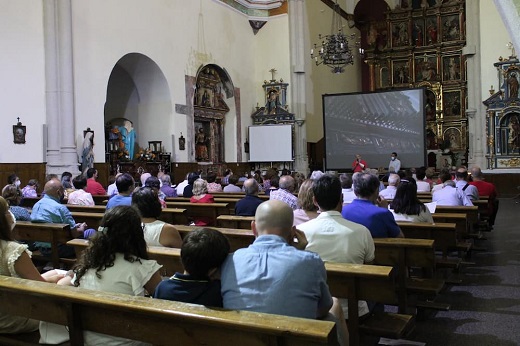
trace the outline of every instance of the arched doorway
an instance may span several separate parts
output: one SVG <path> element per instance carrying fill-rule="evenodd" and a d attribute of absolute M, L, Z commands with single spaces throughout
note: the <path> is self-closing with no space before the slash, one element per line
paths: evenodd
<path fill-rule="evenodd" d="M 128 162 L 126 163 L 149 161 L 161 164 L 162 170 L 169 171 L 169 165 L 172 145 L 171 132 L 172 134 L 171 119 L 173 110 L 170 89 L 163 73 L 159 66 L 150 58 L 140 53 L 129 53 L 124 56 L 115 64 L 108 81 L 104 117 L 106 128 L 106 153 L 111 166 L 111 173 L 115 173 L 119 163 Z M 121 139 L 116 146 L 108 140 L 112 136 L 111 129 L 118 127 L 121 133 Z M 149 142 L 161 143 L 161 145 L 149 149 Z M 154 151 L 153 155 L 141 155 L 149 151 Z"/>

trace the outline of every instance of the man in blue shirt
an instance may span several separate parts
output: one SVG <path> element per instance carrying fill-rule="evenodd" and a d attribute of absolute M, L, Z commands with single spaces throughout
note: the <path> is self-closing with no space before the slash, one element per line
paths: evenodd
<path fill-rule="evenodd" d="M 90 232 L 85 232 L 87 227 L 86 223 L 76 224 L 71 214 L 66 205 L 59 203 L 64 194 L 64 189 L 61 183 L 58 179 L 51 179 L 44 185 L 44 195 L 33 207 L 31 214 L 31 222 L 38 223 L 60 223 L 70 225 L 71 235 L 75 238 L 87 238 L 95 230 L 87 230 Z M 74 248 L 63 244 L 59 244 L 58 251 L 60 257 L 75 257 Z M 44 256 L 50 256 L 51 252 L 51 244 L 44 242 L 35 242 L 35 245 Z"/>
<path fill-rule="evenodd" d="M 235 215 L 242 216 L 254 216 L 258 207 L 264 201 L 258 197 L 259 186 L 257 181 L 254 179 L 247 179 L 243 185 L 246 195 L 245 197 L 237 202 L 235 208 Z"/>
<path fill-rule="evenodd" d="M 106 208 L 109 209 L 119 205 L 124 205 L 131 206 L 132 200 L 131 194 L 133 193 L 135 183 L 133 178 L 129 173 L 124 173 L 116 178 L 116 185 L 118 193 L 110 198 L 107 204 Z"/>
<path fill-rule="evenodd" d="M 379 196 L 379 180 L 376 176 L 369 173 L 358 173 L 353 176 L 354 191 L 357 197 L 349 204 L 344 205 L 342 209 L 342 216 L 346 219 L 363 225 L 368 228 L 373 238 L 405 237 L 396 223 L 393 215 L 388 209 L 388 202 Z"/>
<path fill-rule="evenodd" d="M 257 238 L 254 243 L 247 248 L 240 249 L 228 256 L 221 269 L 221 279 L 223 303 L 224 308 L 261 312 L 312 319 L 323 318 L 330 312 L 339 319 L 337 323 L 339 333 L 345 327 L 343 314 L 336 299 L 334 299 L 334 311 L 330 310 L 333 305 L 333 300 L 328 289 L 325 266 L 318 254 L 302 250 L 308 245 L 304 234 L 293 226 L 293 213 L 291 208 L 284 202 L 277 200 L 270 200 L 261 204 L 257 209 L 252 227 L 253 232 Z"/>

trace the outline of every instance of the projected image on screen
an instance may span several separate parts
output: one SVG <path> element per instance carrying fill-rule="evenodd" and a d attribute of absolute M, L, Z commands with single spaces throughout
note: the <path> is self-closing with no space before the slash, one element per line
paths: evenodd
<path fill-rule="evenodd" d="M 323 95 L 325 150 L 326 170 L 337 170 L 350 169 L 355 155 L 360 154 L 370 168 L 388 168 L 391 152 L 397 152 L 402 167 L 417 167 L 424 166 L 426 162 L 424 108 L 424 90 L 422 88 L 386 92 L 370 93 Z"/>

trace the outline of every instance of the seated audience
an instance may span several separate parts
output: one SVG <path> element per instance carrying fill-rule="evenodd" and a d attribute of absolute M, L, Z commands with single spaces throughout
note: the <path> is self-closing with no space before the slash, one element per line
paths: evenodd
<path fill-rule="evenodd" d="M 435 168 L 433 167 L 429 167 L 425 169 L 426 178 L 423 180 L 429 183 L 432 188 L 433 186 L 433 180 L 435 173 Z"/>
<path fill-rule="evenodd" d="M 259 312 L 314 319 L 327 317 L 332 307 L 337 318 L 338 332 L 343 331 L 344 340 L 348 339 L 343 315 L 338 303 L 333 306 L 333 299 L 329 291 L 324 263 L 317 254 L 307 251 L 302 251 L 307 244 L 304 233 L 293 227 L 293 214 L 291 209 L 287 204 L 277 200 L 271 200 L 263 203 L 258 207 L 252 227 L 256 240 L 249 247 L 240 249 L 228 255 L 221 268 L 221 279 L 223 303 L 224 308 Z"/>
<path fill-rule="evenodd" d="M 145 172 L 146 173 L 142 173 L 140 177 L 141 185 L 141 187 L 144 187 L 145 185 L 146 180 L 152 176 L 151 173 Z"/>
<path fill-rule="evenodd" d="M 342 173 L 339 178 L 341 183 L 343 199 L 343 204 L 347 204 L 352 202 L 356 197 L 352 184 L 352 175 L 350 174 Z"/>
<path fill-rule="evenodd" d="M 314 204 L 313 184 L 313 180 L 307 179 L 302 183 L 297 199 L 297 203 L 298 209 L 293 210 L 294 220 L 293 225 L 297 226 L 303 223 L 316 218 L 318 215 L 318 207 Z"/>
<path fill-rule="evenodd" d="M 66 198 L 67 199 L 70 193 L 74 191 L 75 189 L 72 183 L 72 173 L 66 171 L 62 173 L 61 180 L 63 186 L 65 191 L 64 198 Z"/>
<path fill-rule="evenodd" d="M 398 186 L 400 182 L 400 178 L 398 174 L 392 173 L 389 175 L 388 182 L 388 186 L 383 190 L 379 192 L 379 196 L 386 199 L 393 199 L 396 193 L 397 187 Z"/>
<path fill-rule="evenodd" d="M 257 208 L 263 201 L 263 200 L 258 197 L 259 188 L 259 184 L 256 180 L 251 178 L 245 181 L 243 186 L 245 191 L 246 196 L 237 202 L 235 206 L 235 215 L 240 216 L 254 216 Z"/>
<path fill-rule="evenodd" d="M 37 191 L 38 187 L 38 181 L 35 179 L 31 179 L 28 183 L 22 190 L 22 197 L 27 198 L 25 197 L 34 198 L 38 197 Z"/>
<path fill-rule="evenodd" d="M 222 186 L 221 184 L 217 183 L 216 182 L 217 175 L 213 172 L 208 172 L 207 176 L 208 188 L 208 192 L 211 193 L 216 193 L 221 192 L 223 191 Z"/>
<path fill-rule="evenodd" d="M 468 182 L 468 173 L 466 168 L 462 167 L 458 168 L 455 174 L 456 188 L 459 189 L 465 193 L 471 201 L 474 201 L 479 199 L 479 193 L 477 187 L 472 185 Z"/>
<path fill-rule="evenodd" d="M 428 208 L 417 198 L 417 188 L 415 185 L 413 180 L 401 180 L 394 198 L 390 204 L 390 207 L 394 215 L 395 220 L 399 221 L 422 222 L 433 223 L 433 218 Z"/>
<path fill-rule="evenodd" d="M 432 201 L 437 203 L 437 205 L 450 206 L 473 206 L 473 204 L 466 194 L 463 191 L 456 188 L 456 184 L 451 178 L 451 174 L 447 171 L 443 171 L 439 176 L 442 182 L 442 188 L 432 193 Z"/>
<path fill-rule="evenodd" d="M 426 176 L 426 172 L 423 168 L 419 168 L 416 172 L 417 181 L 416 182 L 417 188 L 417 192 L 430 192 L 431 188 L 430 183 L 424 180 Z"/>
<path fill-rule="evenodd" d="M 473 180 L 470 184 L 474 186 L 478 189 L 479 196 L 488 196 L 488 213 L 489 217 L 488 222 L 490 226 L 493 226 L 494 224 L 499 206 L 498 194 L 495 185 L 491 183 L 484 181 L 481 169 L 477 166 L 473 166 L 471 169 L 471 173 Z"/>
<path fill-rule="evenodd" d="M 107 188 L 107 194 L 109 197 L 109 198 L 117 194 L 118 192 L 116 184 L 116 179 L 124 173 L 117 173 L 115 177 L 112 175 L 109 176 L 108 182 L 109 184 Z"/>
<path fill-rule="evenodd" d="M 142 228 L 146 242 L 148 246 L 158 246 L 180 248 L 182 241 L 179 233 L 175 227 L 158 219 L 162 210 L 157 194 L 156 190 L 150 187 L 146 187 L 142 188 L 139 188 L 134 191 L 131 198 L 132 206 L 138 210 L 141 216 Z"/>
<path fill-rule="evenodd" d="M 370 232 L 365 226 L 344 219 L 341 214 L 342 202 L 341 184 L 339 179 L 328 173 L 315 180 L 312 188 L 314 199 L 319 208 L 320 214 L 314 219 L 299 225 L 298 229 L 304 232 L 308 242 L 306 250 L 316 253 L 326 262 L 362 264 L 370 263 L 374 260 L 375 246 Z M 369 313 L 368 306 L 365 301 L 358 301 L 359 317 Z M 345 298 L 340 300 L 344 315 L 348 320 L 348 302 Z"/>
<path fill-rule="evenodd" d="M 75 238 L 83 238 L 87 239 L 96 232 L 92 229 L 87 229 L 86 223 L 78 224 L 76 223 L 66 205 L 59 203 L 64 195 L 64 189 L 59 179 L 51 179 L 45 184 L 44 189 L 45 195 L 33 206 L 31 214 L 31 222 L 36 223 L 60 223 L 70 225 L 71 235 Z M 74 248 L 63 244 L 58 244 L 58 253 L 60 257 L 75 257 L 75 253 Z M 51 256 L 51 244 L 46 242 L 35 242 L 36 248 L 45 256 Z"/>
<path fill-rule="evenodd" d="M 433 197 L 433 193 L 437 191 L 442 189 L 444 186 L 442 182 L 441 176 L 445 175 L 443 176 L 449 175 L 449 179 L 452 179 L 451 173 L 450 173 L 449 169 L 443 168 L 439 173 L 438 180 L 432 183 L 433 186 L 431 192 Z"/>
<path fill-rule="evenodd" d="M 193 189 L 193 195 L 190 199 L 190 203 L 214 203 L 214 199 L 212 195 L 208 193 L 207 186 L 207 182 L 202 179 L 198 179 L 194 182 Z M 209 225 L 214 221 L 209 218 L 203 216 L 194 218 L 194 224 L 197 226 L 204 226 Z"/>
<path fill-rule="evenodd" d="M 342 216 L 346 219 L 363 225 L 368 228 L 374 238 L 405 237 L 396 223 L 392 213 L 388 209 L 388 202 L 379 196 L 379 179 L 375 175 L 368 173 L 360 173 L 353 176 L 353 182 L 354 188 L 357 198 L 350 203 L 343 206 L 342 211 Z"/>
<path fill-rule="evenodd" d="M 8 176 L 7 181 L 7 185 L 4 186 L 2 190 L 2 193 L 6 187 L 10 185 L 12 185 L 16 186 L 17 189 L 20 189 L 21 182 L 19 178 L 16 174 L 12 174 Z"/>
<path fill-rule="evenodd" d="M 53 270 L 49 271 L 44 274 L 40 274 L 34 265 L 31 259 L 31 253 L 27 250 L 28 246 L 15 241 L 12 232 L 16 224 L 16 220 L 14 216 L 10 211 L 10 207 L 4 198 L 0 196 L 0 275 L 5 276 L 22 278 L 32 280 L 55 283 L 64 277 Z M 11 334 L 32 332 L 38 330 L 39 321 L 28 319 L 24 317 L 9 315 L 0 311 L 0 334 Z"/>
<path fill-rule="evenodd" d="M 293 210 L 298 209 L 297 201 L 297 197 L 293 193 L 295 189 L 295 184 L 294 179 L 290 176 L 281 176 L 279 183 L 279 189 L 270 192 L 270 200 L 279 200 L 289 205 Z"/>
<path fill-rule="evenodd" d="M 160 189 L 161 192 L 164 193 L 165 197 L 177 197 L 177 193 L 176 189 L 172 187 L 170 175 L 167 174 L 163 174 L 160 179 L 162 185 Z"/>
<path fill-rule="evenodd" d="M 229 179 L 233 174 L 233 173 L 230 169 L 226 169 L 224 173 L 224 175 L 221 180 L 221 184 L 225 185 L 229 184 Z M 237 181 L 238 183 L 238 179 L 237 177 Z"/>
<path fill-rule="evenodd" d="M 95 204 L 91 194 L 84 190 L 87 184 L 87 180 L 83 175 L 79 175 L 73 179 L 73 183 L 75 190 L 68 195 L 67 204 L 73 205 L 94 206 Z"/>
<path fill-rule="evenodd" d="M 265 190 L 265 194 L 268 195 L 270 195 L 270 193 L 279 189 L 279 185 L 280 177 L 277 175 L 273 175 L 269 180 L 268 187 L 269 185 L 269 188 Z M 266 183 L 264 181 L 264 187 Z"/>
<path fill-rule="evenodd" d="M 106 208 L 109 209 L 119 205 L 123 205 L 130 206 L 132 203 L 132 193 L 134 189 L 135 182 L 132 176 L 128 173 L 123 173 L 116 178 L 116 186 L 118 193 L 110 198 L 107 204 Z"/>
<path fill-rule="evenodd" d="M 242 189 L 238 186 L 236 186 L 239 177 L 235 175 L 231 175 L 228 179 L 228 185 L 227 185 L 223 188 L 223 192 L 226 193 L 238 193 L 242 192 Z"/>
<path fill-rule="evenodd" d="M 177 272 L 170 278 L 161 282 L 157 287 L 154 294 L 154 298 L 170 300 L 216 307 L 222 307 L 222 302 L 220 276 L 220 267 L 230 251 L 230 246 L 228 240 L 223 234 L 216 230 L 208 228 L 202 228 L 189 232 L 186 236 L 183 241 L 181 249 L 181 259 L 184 269 L 184 273 Z"/>
<path fill-rule="evenodd" d="M 151 176 L 147 178 L 145 182 L 144 187 L 150 187 L 156 190 L 157 193 L 161 204 L 163 209 L 167 207 L 165 201 L 166 196 L 161 190 L 160 180 L 156 177 L 155 176 Z"/>
<path fill-rule="evenodd" d="M 313 180 L 317 180 L 318 179 L 325 174 L 320 170 L 316 170 L 312 172 L 309 178 L 309 179 Z"/>
<path fill-rule="evenodd" d="M 196 180 L 200 177 L 198 173 L 197 172 L 193 172 L 188 174 L 188 183 L 184 189 L 182 195 L 184 197 L 186 197 L 191 198 L 193 195 L 193 185 Z"/>
<path fill-rule="evenodd" d="M 105 190 L 99 182 L 97 182 L 98 175 L 98 171 L 94 168 L 89 168 L 87 171 L 87 185 L 85 189 L 85 191 L 90 193 L 94 196 L 95 195 L 105 195 L 107 194 Z"/>
<path fill-rule="evenodd" d="M 176 188 L 177 196 L 183 196 L 184 189 L 188 184 L 188 178 L 190 173 L 188 173 L 183 181 L 178 184 Z"/>
<path fill-rule="evenodd" d="M 91 245 L 85 250 L 74 269 L 74 278 L 67 277 L 59 282 L 59 284 L 68 284 L 87 289 L 124 294 L 135 296 L 144 296 L 146 291 L 152 295 L 161 280 L 160 271 L 161 266 L 154 260 L 150 260 L 147 251 L 147 247 L 143 234 L 139 214 L 134 208 L 127 206 L 117 206 L 107 211 L 100 223 L 102 231 L 97 234 L 91 241 Z M 85 345 L 134 345 L 133 341 L 122 338 L 86 331 L 84 331 Z M 45 328 L 46 323 L 42 323 L 40 335 Z M 67 332 L 63 327 L 62 332 Z"/>
<path fill-rule="evenodd" d="M 9 205 L 10 212 L 15 216 L 15 220 L 20 221 L 30 221 L 30 213 L 27 209 L 20 206 L 21 198 L 19 189 L 14 185 L 8 185 L 3 189 L 2 197 L 6 200 Z"/>

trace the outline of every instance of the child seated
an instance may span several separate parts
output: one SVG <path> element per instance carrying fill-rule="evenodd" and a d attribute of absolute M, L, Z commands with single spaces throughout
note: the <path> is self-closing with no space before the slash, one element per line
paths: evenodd
<path fill-rule="evenodd" d="M 221 265 L 226 258 L 230 250 L 230 246 L 226 237 L 217 230 L 208 228 L 202 228 L 190 232 L 184 239 L 181 249 L 181 258 L 184 268 L 184 274 L 176 273 L 170 278 L 161 282 L 157 287 L 154 294 L 154 298 L 170 300 L 204 305 L 216 307 L 222 307 L 222 302 L 220 278 L 219 270 Z"/>

